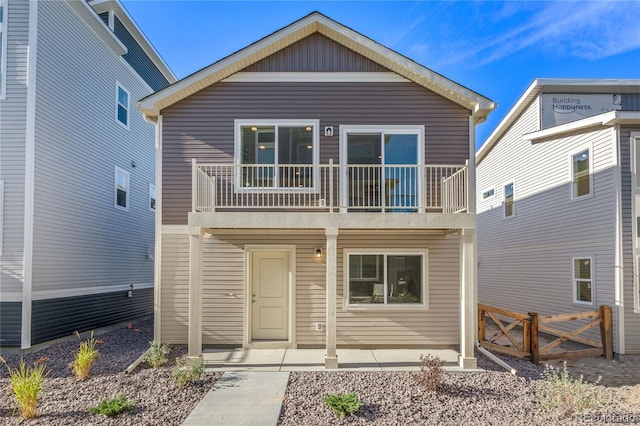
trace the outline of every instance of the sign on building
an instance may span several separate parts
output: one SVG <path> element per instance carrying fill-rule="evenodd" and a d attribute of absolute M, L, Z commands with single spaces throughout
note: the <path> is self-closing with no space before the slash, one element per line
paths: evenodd
<path fill-rule="evenodd" d="M 620 94 L 542 94 L 541 128 L 546 128 L 615 110 L 621 110 L 622 106 L 622 98 Z"/>

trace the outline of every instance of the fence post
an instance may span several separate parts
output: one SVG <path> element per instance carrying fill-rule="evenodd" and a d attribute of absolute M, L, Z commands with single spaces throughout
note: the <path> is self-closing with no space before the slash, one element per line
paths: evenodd
<path fill-rule="evenodd" d="M 531 323 L 530 319 L 528 320 L 524 320 L 522 321 L 523 325 L 522 334 L 522 351 L 524 352 L 531 353 Z"/>
<path fill-rule="evenodd" d="M 535 364 L 539 364 L 539 348 L 538 333 L 539 321 L 538 314 L 534 312 L 527 313 L 530 317 L 530 344 L 531 358 L 531 362 Z"/>
<path fill-rule="evenodd" d="M 478 339 L 481 344 L 484 340 L 485 342 L 486 334 L 485 336 L 486 330 L 486 322 L 485 313 L 484 309 L 478 309 Z"/>
<path fill-rule="evenodd" d="M 600 322 L 601 336 L 603 347 L 603 357 L 608 360 L 611 360 L 613 357 L 612 330 L 611 321 L 611 307 L 606 305 L 602 305 L 599 309 L 600 313 Z"/>

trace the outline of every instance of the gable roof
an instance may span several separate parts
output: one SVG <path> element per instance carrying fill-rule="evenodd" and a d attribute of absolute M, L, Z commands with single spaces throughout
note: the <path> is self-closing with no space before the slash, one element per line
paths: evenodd
<path fill-rule="evenodd" d="M 318 12 L 313 12 L 305 17 L 236 52 L 139 101 L 136 106 L 150 119 L 155 120 L 161 110 L 193 94 L 238 72 L 288 46 L 316 32 L 321 34 L 378 63 L 390 70 L 472 111 L 476 123 L 481 123 L 496 106 L 494 102 L 475 92 L 450 80 L 439 74 L 333 20 Z"/>
<path fill-rule="evenodd" d="M 581 94 L 638 93 L 640 90 L 640 79 L 557 79 L 539 78 L 534 80 L 480 147 L 476 154 L 476 165 L 479 165 L 514 123 L 518 120 L 520 116 L 539 95 L 543 93 L 566 93 Z"/>

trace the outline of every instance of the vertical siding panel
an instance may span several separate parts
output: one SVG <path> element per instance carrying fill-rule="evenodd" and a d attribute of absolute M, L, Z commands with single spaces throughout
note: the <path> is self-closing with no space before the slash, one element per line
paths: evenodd
<path fill-rule="evenodd" d="M 369 72 L 388 71 L 386 68 L 373 61 L 318 33 L 314 33 L 251 65 L 243 70 L 253 72 Z"/>

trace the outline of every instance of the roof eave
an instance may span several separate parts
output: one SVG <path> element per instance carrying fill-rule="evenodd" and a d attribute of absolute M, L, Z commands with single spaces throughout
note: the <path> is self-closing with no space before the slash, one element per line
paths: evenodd
<path fill-rule="evenodd" d="M 378 63 L 390 70 L 462 106 L 471 111 L 476 122 L 482 122 L 496 106 L 492 101 L 464 87 L 348 28 L 315 11 L 306 17 L 211 65 L 162 90 L 142 99 L 138 104 L 138 108 L 146 115 L 152 117 L 168 106 L 243 69 L 252 64 L 313 33 L 317 32 Z"/>

